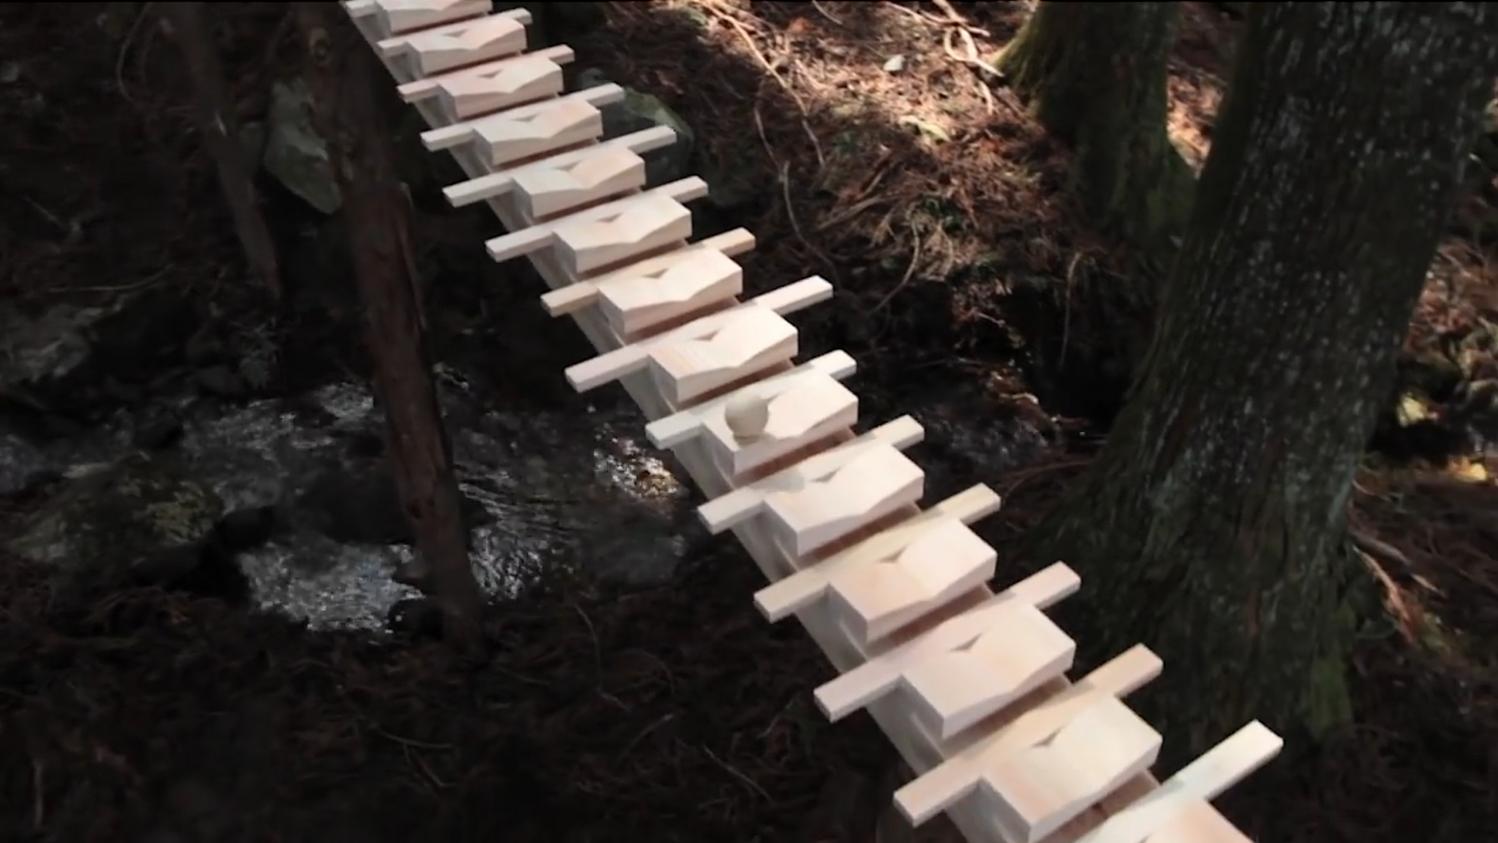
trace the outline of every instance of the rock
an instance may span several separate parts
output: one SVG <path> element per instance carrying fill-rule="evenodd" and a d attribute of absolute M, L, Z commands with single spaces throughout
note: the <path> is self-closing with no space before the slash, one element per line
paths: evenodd
<path fill-rule="evenodd" d="M 296 502 L 298 514 L 306 518 L 310 526 L 325 536 L 339 542 L 366 544 L 404 544 L 413 541 L 410 525 L 399 502 L 393 473 L 385 463 L 372 460 L 330 467 L 319 472 Z"/>
<path fill-rule="evenodd" d="M 11 307 L 0 313 L 0 395 L 27 397 L 32 404 L 47 396 L 75 388 L 85 375 L 85 368 L 90 359 L 91 346 L 86 334 L 87 326 L 100 315 L 98 310 L 58 306 L 29 319 Z"/>
<path fill-rule="evenodd" d="M 275 527 L 275 509 L 267 506 L 243 509 L 226 515 L 217 526 L 218 539 L 223 548 L 232 551 L 242 550 L 258 546 L 269 539 Z"/>
<path fill-rule="evenodd" d="M 677 135 L 677 143 L 645 154 L 648 184 L 656 185 L 682 178 L 688 174 L 695 138 L 693 131 L 683 119 L 656 97 L 625 87 L 623 100 L 602 107 L 605 136 L 612 137 L 663 125 L 673 129 Z M 587 69 L 578 74 L 578 84 L 580 88 L 592 87 L 607 82 L 606 78 L 598 69 Z"/>
<path fill-rule="evenodd" d="M 30 489 L 47 477 L 56 473 L 56 468 L 41 447 L 17 425 L 0 416 L 0 497 L 10 496 Z"/>
<path fill-rule="evenodd" d="M 149 411 L 137 420 L 132 439 L 132 445 L 138 449 L 150 451 L 164 448 L 175 442 L 183 433 L 183 426 L 180 418 L 168 408 L 160 407 Z"/>
<path fill-rule="evenodd" d="M 326 143 L 312 125 L 312 99 L 310 91 L 303 80 L 298 79 L 290 84 L 277 83 L 273 86 L 263 164 L 266 170 L 289 190 L 323 213 L 332 215 L 341 205 L 341 196 L 330 160 Z"/>
<path fill-rule="evenodd" d="M 245 122 L 241 127 L 238 139 L 246 160 L 251 161 L 259 160 L 264 153 L 266 147 L 268 131 L 266 126 L 263 122 L 255 121 Z"/>
<path fill-rule="evenodd" d="M 896 55 L 887 60 L 883 65 L 883 69 L 887 72 L 895 75 L 904 69 L 906 61 L 904 55 L 900 55 Z"/>
<path fill-rule="evenodd" d="M 388 613 L 387 622 L 389 628 L 393 631 L 420 637 L 440 636 L 442 629 L 442 613 L 439 606 L 433 600 L 426 598 L 408 598 L 399 601 L 392 606 Z"/>
<path fill-rule="evenodd" d="M 179 352 L 178 340 L 190 314 L 184 298 L 172 292 L 144 290 L 136 294 L 121 296 L 102 307 L 56 306 L 40 314 L 23 315 L 14 308 L 0 312 L 0 395 L 18 399 L 39 408 L 65 409 L 91 405 L 87 387 L 105 375 L 131 381 L 159 370 L 163 360 Z"/>
<path fill-rule="evenodd" d="M 235 397 L 242 396 L 246 391 L 246 385 L 243 379 L 227 366 L 220 365 L 203 368 L 196 371 L 194 376 L 196 381 L 202 389 L 211 394 L 223 397 Z"/>
<path fill-rule="evenodd" d="M 27 520 L 7 547 L 13 553 L 54 567 L 62 586 L 106 586 L 128 583 L 169 583 L 196 567 L 222 513 L 222 504 L 215 494 L 167 462 L 135 454 L 100 470 L 86 473 L 66 485 Z"/>

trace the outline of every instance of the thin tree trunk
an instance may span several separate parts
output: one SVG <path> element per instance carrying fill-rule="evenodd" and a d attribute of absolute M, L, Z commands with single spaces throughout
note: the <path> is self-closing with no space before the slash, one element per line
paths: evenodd
<path fill-rule="evenodd" d="M 1352 708 L 1343 674 L 1352 630 L 1368 603 L 1345 537 L 1350 481 L 1393 375 L 1394 359 L 1457 192 L 1498 64 L 1498 7 L 1458 4 L 1273 4 L 1256 6 L 1200 188 L 1190 229 L 1163 302 L 1161 323 L 1126 407 L 1081 488 L 1033 534 L 1034 560 L 1067 559 L 1083 577 L 1078 626 L 1094 658 L 1142 641 L 1162 655 L 1166 673 L 1143 698 L 1150 719 L 1172 737 L 1165 752 L 1180 759 L 1256 716 L 1282 733 L 1315 738 L 1346 722 Z"/>
<path fill-rule="evenodd" d="M 329 142 L 342 194 L 358 286 L 366 313 L 366 343 L 372 359 L 377 390 L 384 406 L 399 495 L 413 526 L 419 559 L 417 580 L 430 586 L 443 610 L 445 636 L 465 650 L 478 650 L 482 645 L 479 623 L 481 597 L 468 557 L 467 536 L 447 439 L 424 344 L 420 297 L 416 288 L 407 236 L 405 199 L 395 179 L 389 155 L 389 133 L 374 97 L 375 86 L 390 83 L 374 64 L 370 49 L 352 39 L 348 22 L 328 20 L 330 4 L 301 3 L 297 11 L 309 52 L 312 88 Z"/>
<path fill-rule="evenodd" d="M 251 168 L 240 145 L 239 125 L 232 105 L 227 98 L 225 80 L 211 31 L 204 21 L 201 1 L 165 3 L 163 12 L 174 28 L 193 87 L 200 135 L 216 167 L 221 187 L 234 219 L 238 238 L 251 268 L 275 299 L 282 297 L 281 280 L 276 249 L 261 211 Z"/>
<path fill-rule="evenodd" d="M 1042 1 L 997 62 L 1015 89 L 1030 99 L 1038 120 L 1054 135 L 1075 147 L 1075 188 L 1089 214 L 1102 228 L 1113 230 L 1149 251 L 1162 252 L 1170 248 L 1169 238 L 1182 232 L 1187 219 L 1193 191 L 1191 171 L 1168 137 L 1166 129 L 1166 68 L 1179 10 L 1174 2 L 1062 3 Z"/>

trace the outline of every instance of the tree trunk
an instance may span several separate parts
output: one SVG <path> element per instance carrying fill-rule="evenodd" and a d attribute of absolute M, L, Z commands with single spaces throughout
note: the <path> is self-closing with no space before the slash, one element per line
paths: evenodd
<path fill-rule="evenodd" d="M 1155 253 L 1170 249 L 1169 238 L 1182 232 L 1188 216 L 1193 189 L 1191 171 L 1168 137 L 1166 129 L 1166 70 L 1168 53 L 1174 37 L 1178 8 L 1174 3 L 1076 3 L 1042 2 L 1001 56 L 997 64 L 1017 91 L 1030 98 L 1039 121 L 1054 135 L 1075 147 L 1075 188 L 1089 215 L 1102 226 Z"/>
<path fill-rule="evenodd" d="M 204 23 L 201 2 L 166 3 L 164 13 L 174 28 L 193 86 L 200 135 L 216 167 L 221 187 L 234 219 L 238 238 L 251 268 L 275 299 L 280 299 L 282 292 L 276 249 L 260 209 L 252 171 L 240 146 L 238 121 L 226 95 L 224 78 L 210 29 Z"/>
<path fill-rule="evenodd" d="M 389 132 L 374 100 L 375 85 L 391 83 L 373 64 L 370 48 L 352 38 L 348 22 L 327 20 L 332 4 L 299 3 L 298 15 L 308 47 L 313 90 L 343 196 L 357 283 L 366 313 L 366 343 L 372 358 L 377 392 L 386 411 L 388 434 L 399 494 L 416 538 L 419 582 L 431 588 L 443 610 L 445 635 L 462 649 L 476 652 L 482 645 L 479 626 L 480 594 L 470 563 L 460 497 L 450 459 L 450 451 L 424 345 L 420 298 L 415 283 L 405 218 L 406 201 L 394 176 L 388 148 Z"/>
<path fill-rule="evenodd" d="M 1143 699 L 1173 758 L 1196 752 L 1255 716 L 1282 733 L 1314 738 L 1348 720 L 1351 704 L 1343 677 L 1350 628 L 1361 619 L 1363 578 L 1346 545 L 1345 519 L 1351 479 L 1394 371 L 1394 361 L 1445 221 L 1454 203 L 1498 62 L 1498 9 L 1478 4 L 1276 4 L 1255 7 L 1180 258 L 1165 293 L 1159 327 L 1133 391 L 1102 452 L 1077 491 L 1031 537 L 1035 562 L 1066 558 L 1083 577 L 1079 641 L 1097 658 L 1141 641 L 1161 654 L 1167 669 Z"/>

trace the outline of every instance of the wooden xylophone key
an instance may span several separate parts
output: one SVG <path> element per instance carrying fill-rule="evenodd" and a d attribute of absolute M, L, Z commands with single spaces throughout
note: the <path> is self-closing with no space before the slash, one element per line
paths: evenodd
<path fill-rule="evenodd" d="M 772 623 L 817 604 L 840 585 L 856 577 L 860 571 L 898 557 L 933 531 L 939 531 L 947 522 L 973 523 L 997 510 L 1001 499 L 986 486 L 979 484 L 944 500 L 927 510 L 904 520 L 830 557 L 795 572 L 760 590 L 754 597 L 757 607 Z M 926 603 L 925 611 L 934 608 L 934 602 L 916 596 L 914 603 Z M 862 642 L 866 647 L 884 636 L 863 637 Z M 852 633 L 851 624 L 844 622 L 843 627 Z"/>
<path fill-rule="evenodd" d="M 381 39 L 426 28 L 477 17 L 488 13 L 493 9 L 491 0 L 373 0 L 368 3 L 355 2 L 345 4 L 345 9 L 354 17 L 369 17 L 374 21 L 375 31 Z"/>
<path fill-rule="evenodd" d="M 1158 657 L 1141 645 L 1119 655 L 1070 686 L 1049 695 L 1020 712 L 896 792 L 895 801 L 901 812 L 915 824 L 920 824 L 969 795 L 982 784 L 991 794 L 992 787 L 987 783 L 990 771 L 1026 749 L 1048 741 L 1082 712 L 1102 701 L 1125 696 L 1159 675 L 1162 665 Z"/>
<path fill-rule="evenodd" d="M 418 79 L 446 71 L 523 52 L 527 43 L 525 25 L 531 21 L 531 14 L 523 8 L 385 38 L 376 44 L 376 49 L 388 60 L 404 63 L 408 76 Z"/>
<path fill-rule="evenodd" d="M 1046 618 L 1041 609 L 1074 592 L 1080 583 L 1073 571 L 1059 563 L 875 657 L 816 689 L 817 704 L 835 721 L 902 687 L 917 714 L 914 725 L 927 731 L 934 740 L 945 740 L 1063 674 L 1071 665 L 1075 644 Z"/>
<path fill-rule="evenodd" d="M 751 310 L 778 316 L 825 300 L 831 293 L 831 286 L 823 279 L 813 276 L 771 291 L 734 307 L 716 312 L 675 328 L 608 352 L 568 368 L 564 373 L 577 391 L 586 391 L 653 366 L 658 359 L 674 360 L 675 347 L 714 335 L 742 319 L 760 319 Z M 696 380 L 677 388 L 692 390 L 707 388 L 708 381 Z M 713 381 L 739 374 L 750 374 L 741 365 L 739 372 L 718 372 L 713 374 Z M 744 363 L 751 367 L 763 362 L 756 358 Z M 782 344 L 777 357 L 785 352 Z M 796 353 L 791 347 L 789 355 Z"/>
<path fill-rule="evenodd" d="M 824 474 L 808 474 L 800 488 L 770 492 L 764 499 L 774 539 L 786 554 L 794 558 L 805 557 L 877 520 L 919 500 L 924 490 L 924 472 L 898 449 L 882 444 L 864 449 L 846 461 L 832 466 Z"/>

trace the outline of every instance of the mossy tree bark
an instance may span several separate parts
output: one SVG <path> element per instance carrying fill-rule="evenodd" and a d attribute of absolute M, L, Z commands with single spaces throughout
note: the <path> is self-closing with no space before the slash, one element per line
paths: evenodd
<path fill-rule="evenodd" d="M 1171 738 L 1165 747 L 1173 757 L 1197 751 L 1255 716 L 1283 733 L 1315 738 L 1347 720 L 1351 705 L 1343 679 L 1350 627 L 1360 618 L 1364 577 L 1347 550 L 1345 517 L 1352 476 L 1393 375 L 1395 356 L 1462 178 L 1498 65 L 1498 8 L 1477 4 L 1276 3 L 1255 7 L 1180 257 L 1165 291 L 1159 327 L 1129 398 L 1103 451 L 1076 492 L 1031 536 L 1031 558 L 1068 560 L 1082 575 L 1078 639 L 1095 659 L 1141 641 L 1163 656 L 1166 672 L 1141 698 L 1142 711 Z"/>
<path fill-rule="evenodd" d="M 1170 250 L 1169 238 L 1182 232 L 1188 217 L 1194 185 L 1190 169 L 1166 135 L 1168 53 L 1174 37 L 1178 8 L 1173 2 L 1065 3 L 1043 1 L 997 61 L 1015 89 L 1030 100 L 1035 113 L 1047 130 L 1075 148 L 1075 188 L 1090 216 L 1104 229 L 1112 230 L 1157 256 Z"/>
<path fill-rule="evenodd" d="M 318 106 L 317 121 L 327 139 L 342 195 L 358 287 L 365 310 L 365 340 L 373 365 L 376 391 L 385 409 L 390 453 L 402 505 L 413 527 L 418 563 L 414 578 L 423 589 L 433 592 L 443 612 L 444 636 L 463 652 L 479 656 L 484 648 L 480 624 L 481 594 L 470 564 L 467 535 L 451 454 L 426 348 L 421 299 L 415 278 L 408 237 L 405 198 L 390 161 L 389 130 L 375 97 L 378 86 L 392 84 L 334 4 L 298 3 L 298 21 L 308 51 L 311 86 Z"/>

